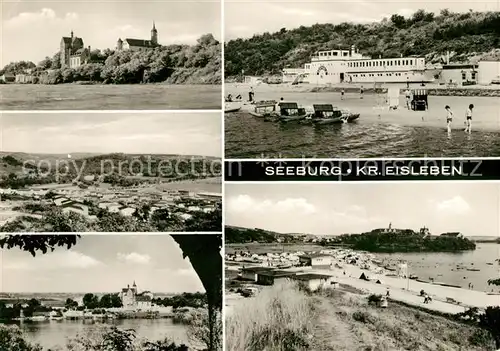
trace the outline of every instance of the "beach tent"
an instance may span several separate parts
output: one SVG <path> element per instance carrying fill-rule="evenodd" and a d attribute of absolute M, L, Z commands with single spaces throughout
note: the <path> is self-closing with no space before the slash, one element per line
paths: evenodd
<path fill-rule="evenodd" d="M 389 106 L 390 109 L 397 109 L 399 106 L 400 89 L 395 87 L 389 87 L 387 91 L 387 99 Z"/>
<path fill-rule="evenodd" d="M 376 284 L 382 284 L 380 280 L 378 280 L 377 279 Z"/>
<path fill-rule="evenodd" d="M 366 281 L 367 281 L 371 280 L 364 274 L 366 273 L 362 273 L 360 277 L 358 278 Z"/>

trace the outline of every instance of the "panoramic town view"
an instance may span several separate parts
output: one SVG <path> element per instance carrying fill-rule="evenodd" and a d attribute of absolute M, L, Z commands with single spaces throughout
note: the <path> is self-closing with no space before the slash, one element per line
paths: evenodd
<path fill-rule="evenodd" d="M 91 7 L 86 0 L 68 2 L 30 1 L 2 1 L 2 54 L 0 58 L 0 109 L 5 110 L 147 110 L 184 109 L 221 109 L 221 41 L 220 1 L 194 3 L 190 2 L 158 1 L 133 2 L 122 0 L 110 2 L 94 2 Z"/>
<path fill-rule="evenodd" d="M 500 312 L 499 203 L 500 187 L 495 184 L 411 183 L 389 184 L 279 184 L 227 184 L 225 208 L 225 286 L 226 350 L 266 349 L 315 350 L 496 350 L 500 345 L 498 318 Z"/>
<path fill-rule="evenodd" d="M 319 2 L 313 1 L 285 2 L 276 0 L 264 3 L 231 1 L 225 4 L 225 148 L 227 157 L 239 158 L 362 157 L 420 157 L 499 156 L 498 99 L 500 95 L 500 15 L 497 2 L 434 2 L 423 5 L 417 2 L 357 1 L 355 6 L 346 2 Z"/>
<path fill-rule="evenodd" d="M 54 114 L 41 116 L 36 114 L 6 114 L 2 116 L 2 149 L 0 161 L 0 231 L 7 232 L 144 232 L 159 231 L 220 232 L 222 227 L 221 163 L 220 136 L 221 121 L 219 113 L 203 114 L 190 113 L 166 114 L 108 114 L 104 113 Z"/>
<path fill-rule="evenodd" d="M 0 272 L 0 332 L 3 350 L 43 351 L 108 350 L 160 351 L 219 350 L 221 341 L 222 270 L 221 235 L 184 235 L 167 235 L 84 235 L 1 235 L 0 240 L 2 268 Z"/>

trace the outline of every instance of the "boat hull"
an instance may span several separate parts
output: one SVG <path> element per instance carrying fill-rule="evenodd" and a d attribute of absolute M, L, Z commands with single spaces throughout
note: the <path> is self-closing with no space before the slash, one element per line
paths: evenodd
<path fill-rule="evenodd" d="M 342 117 L 336 117 L 334 118 L 323 118 L 315 120 L 313 120 L 315 124 L 323 125 L 324 124 L 338 124 L 345 123 Z M 351 114 L 347 119 L 347 123 L 351 123 L 358 119 L 360 115 L 358 114 Z"/>

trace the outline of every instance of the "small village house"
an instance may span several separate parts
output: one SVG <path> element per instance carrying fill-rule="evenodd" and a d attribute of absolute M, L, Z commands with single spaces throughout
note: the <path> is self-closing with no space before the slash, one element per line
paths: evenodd
<path fill-rule="evenodd" d="M 307 255 L 303 255 L 299 256 L 299 264 L 302 266 L 310 266 L 314 268 L 330 268 L 333 259 L 332 256 L 321 254 L 305 254 Z"/>
<path fill-rule="evenodd" d="M 11 83 L 15 82 L 16 78 L 15 75 L 14 75 L 10 73 L 6 73 L 1 76 L 0 75 L 0 80 L 4 82 L 5 83 Z"/>
<path fill-rule="evenodd" d="M 446 64 L 442 66 L 442 70 L 440 76 L 440 82 L 446 84 L 455 84 L 459 86 L 466 85 L 470 85 L 477 84 L 478 78 L 478 64 Z"/>

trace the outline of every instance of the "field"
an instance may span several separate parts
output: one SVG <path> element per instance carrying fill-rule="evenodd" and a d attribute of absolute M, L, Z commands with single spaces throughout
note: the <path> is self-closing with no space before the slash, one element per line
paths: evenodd
<path fill-rule="evenodd" d="M 354 351 L 388 351 L 407 350 L 428 351 L 447 350 L 451 351 L 464 350 L 470 351 L 493 350 L 494 343 L 490 336 L 474 326 L 460 323 L 446 317 L 433 314 L 390 301 L 388 308 L 384 309 L 368 304 L 367 297 L 354 289 L 346 289 L 342 286 L 338 289 L 316 294 L 305 294 L 290 282 L 265 289 L 255 297 L 239 301 L 226 319 L 226 350 L 230 351 L 249 350 L 264 350 L 268 351 L 281 350 Z"/>

